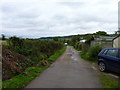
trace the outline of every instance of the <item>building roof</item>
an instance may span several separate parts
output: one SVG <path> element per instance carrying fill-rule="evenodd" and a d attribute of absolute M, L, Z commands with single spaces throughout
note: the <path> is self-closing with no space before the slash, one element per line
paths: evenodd
<path fill-rule="evenodd" d="M 104 39 L 108 40 L 112 40 L 116 37 L 114 36 L 93 36 L 95 40 L 100 40 Z"/>

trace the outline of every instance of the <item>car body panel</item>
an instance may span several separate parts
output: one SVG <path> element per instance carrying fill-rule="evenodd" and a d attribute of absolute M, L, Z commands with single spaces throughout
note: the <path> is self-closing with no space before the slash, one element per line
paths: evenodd
<path fill-rule="evenodd" d="M 104 62 L 106 65 L 107 69 L 112 71 L 120 73 L 120 48 L 105 48 L 102 50 L 101 51 L 98 55 L 98 64 L 100 62 Z M 115 54 L 117 55 L 115 56 L 106 55 L 109 53 L 107 52 L 111 50 L 119 51 Z"/>

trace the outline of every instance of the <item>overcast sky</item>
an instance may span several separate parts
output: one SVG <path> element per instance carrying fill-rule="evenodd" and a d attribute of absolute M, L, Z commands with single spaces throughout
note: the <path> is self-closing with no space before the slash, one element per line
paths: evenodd
<path fill-rule="evenodd" d="M 20 37 L 35 38 L 51 36 L 58 36 L 71 35 L 78 34 L 93 33 L 100 30 L 105 31 L 109 33 L 114 33 L 114 31 L 116 31 L 118 27 L 118 0 L 4 0 L 0 1 L 0 24 L 2 28 L 2 33 L 6 35 L 7 36 L 11 36 L 15 35 Z"/>

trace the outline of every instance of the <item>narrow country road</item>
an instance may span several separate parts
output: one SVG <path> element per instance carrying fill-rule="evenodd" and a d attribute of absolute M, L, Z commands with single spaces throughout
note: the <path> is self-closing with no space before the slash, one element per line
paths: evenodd
<path fill-rule="evenodd" d="M 47 69 L 35 79 L 27 86 L 24 88 L 100 88 L 102 87 L 100 83 L 99 82 L 96 72 L 93 70 L 91 65 L 87 62 L 81 59 L 78 52 L 73 49 L 72 47 L 68 46 L 67 47 L 66 52 L 59 58 Z"/>

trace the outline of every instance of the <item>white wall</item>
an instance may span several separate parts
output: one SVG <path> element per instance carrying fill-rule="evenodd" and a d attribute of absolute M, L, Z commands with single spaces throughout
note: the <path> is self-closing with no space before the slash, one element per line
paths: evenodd
<path fill-rule="evenodd" d="M 113 48 L 120 48 L 120 35 L 118 38 L 114 39 L 113 44 Z"/>
<path fill-rule="evenodd" d="M 112 42 L 99 41 L 92 41 L 91 44 L 91 46 L 99 45 L 103 47 L 104 48 L 112 48 Z"/>

